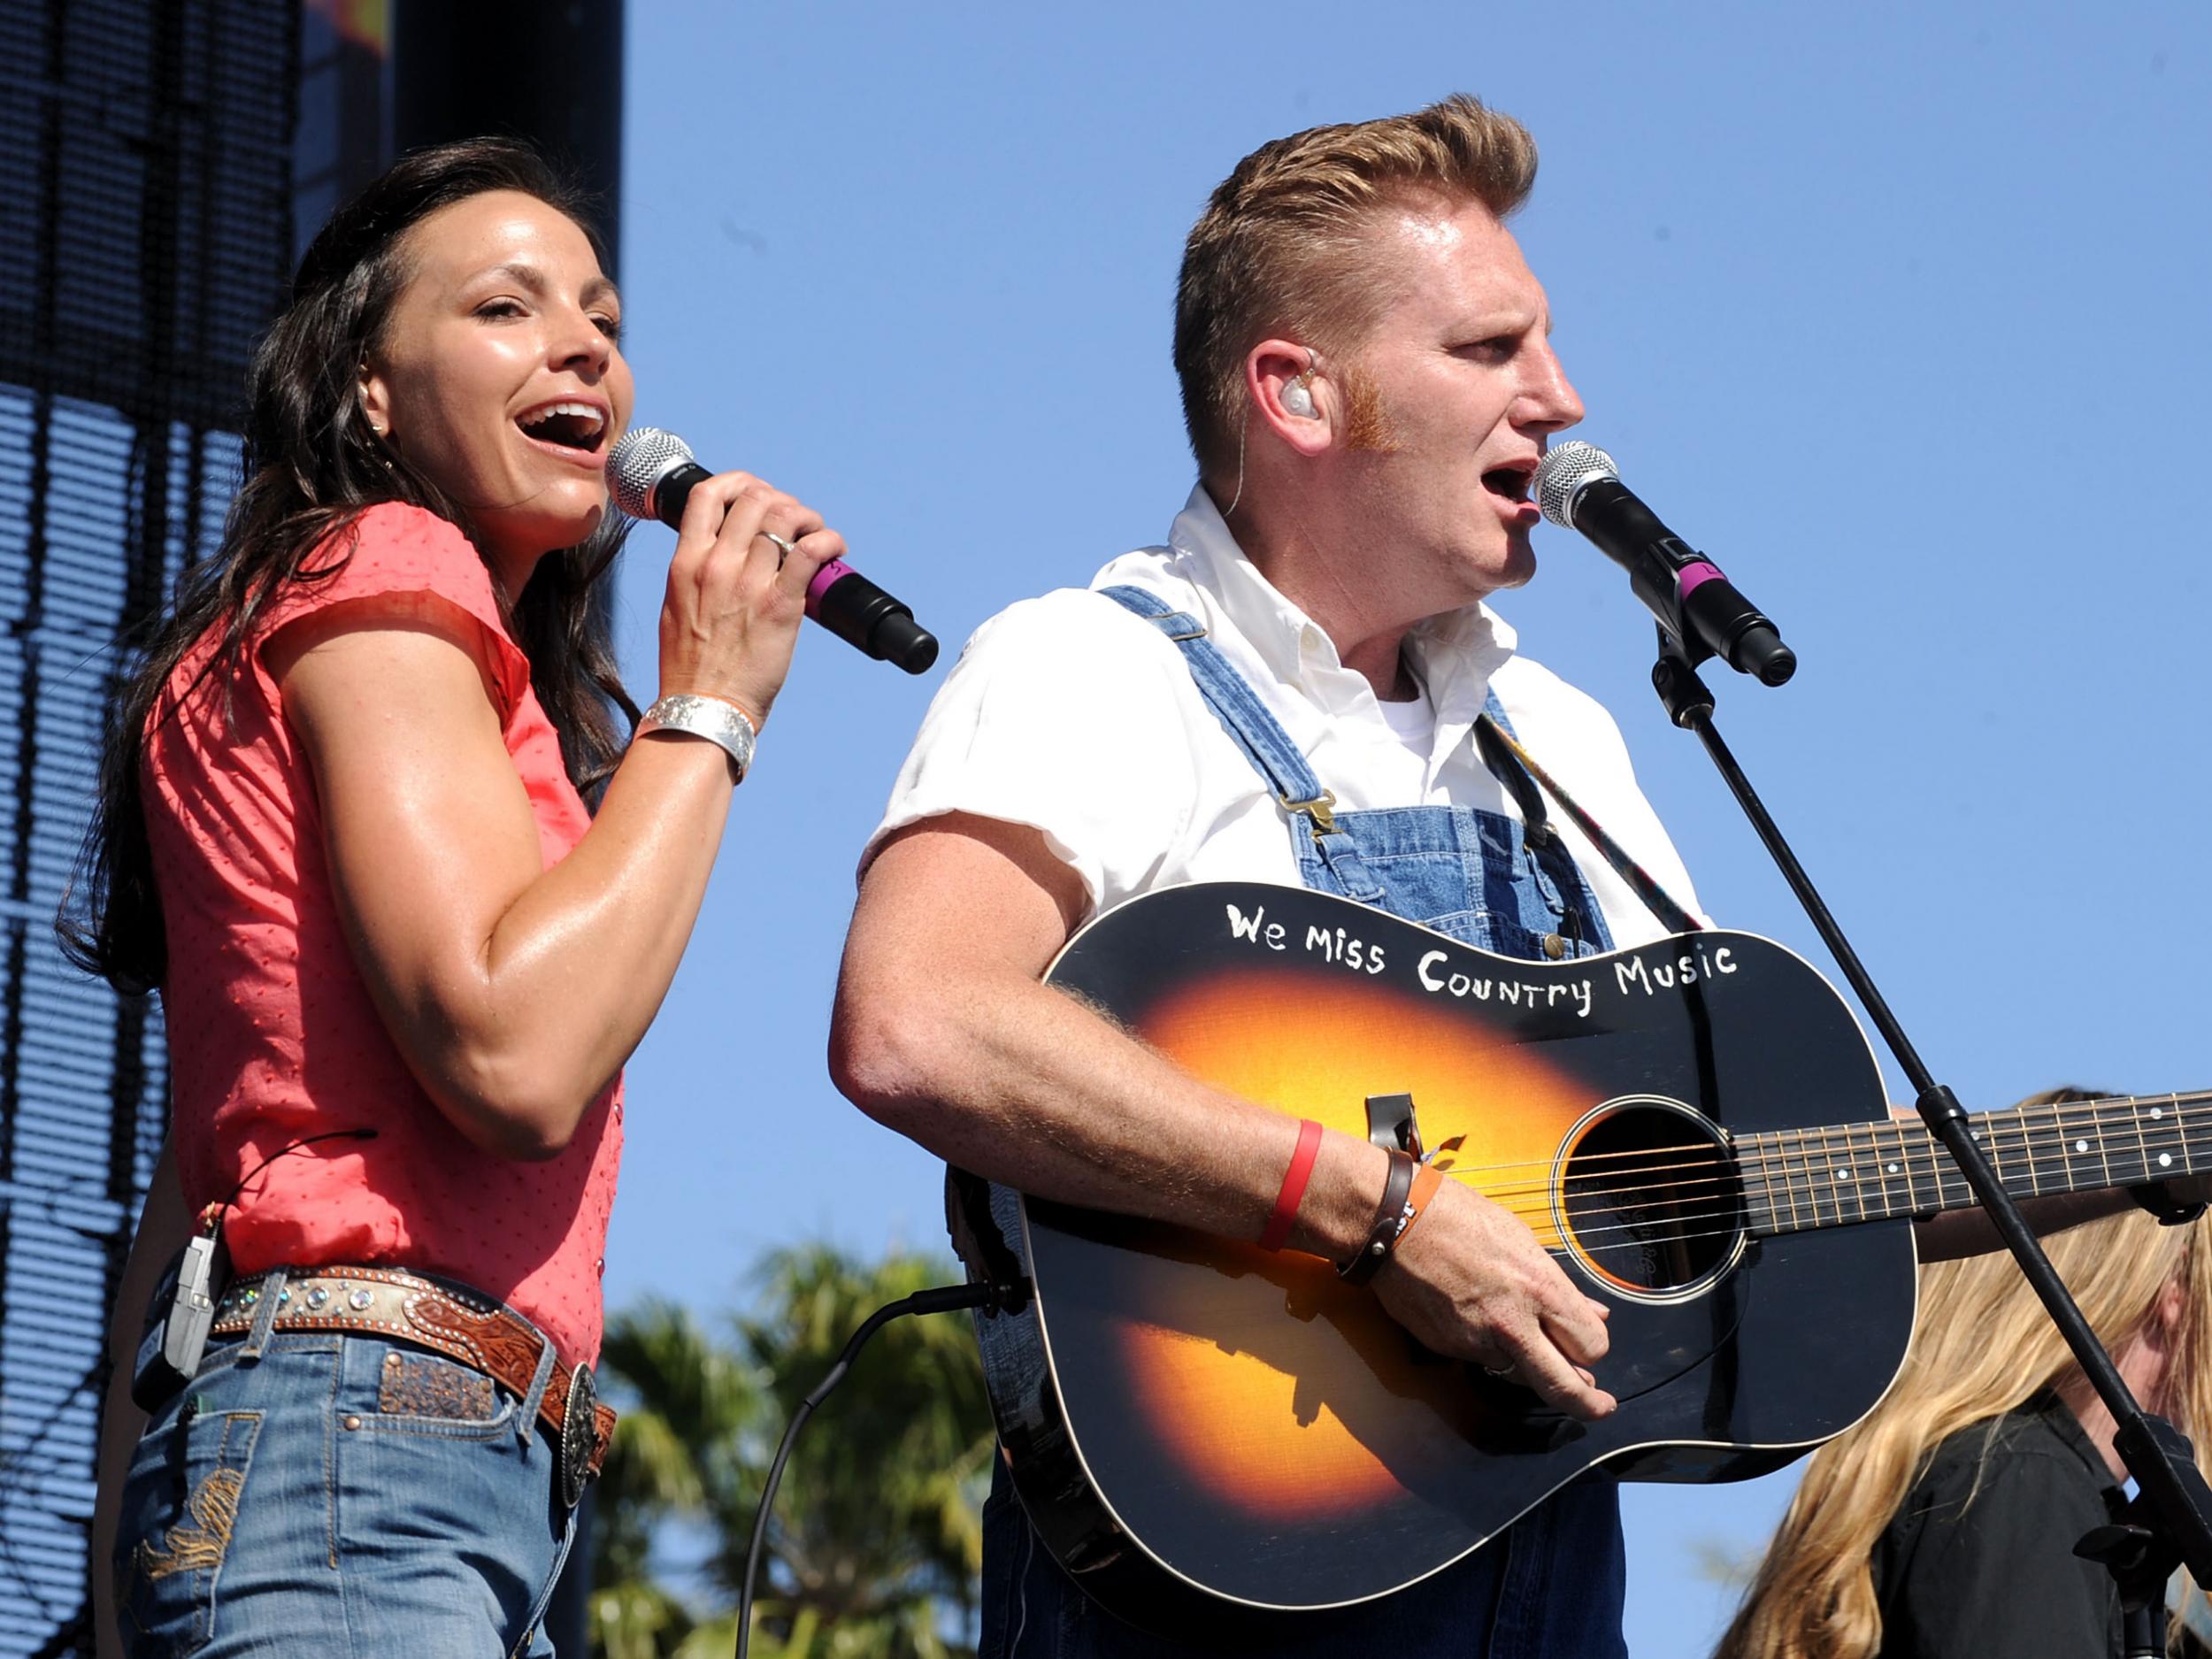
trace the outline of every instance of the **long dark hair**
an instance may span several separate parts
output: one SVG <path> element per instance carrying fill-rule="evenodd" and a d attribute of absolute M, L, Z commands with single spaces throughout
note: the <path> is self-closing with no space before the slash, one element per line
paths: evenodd
<path fill-rule="evenodd" d="M 467 515 L 426 477 L 373 434 L 358 394 L 358 367 L 376 349 L 411 273 L 402 245 L 408 230 L 436 210 L 492 190 L 514 190 L 538 198 L 579 224 L 605 261 L 581 195 L 526 143 L 480 138 L 423 150 L 403 159 L 334 213 L 303 255 L 288 305 L 259 343 L 249 376 L 241 488 L 231 507 L 218 555 L 188 572 L 117 703 L 105 742 L 93 820 L 57 926 L 65 956 L 127 993 L 144 993 L 165 977 L 167 945 L 143 812 L 140 769 L 148 721 L 167 680 L 193 646 L 216 626 L 223 630 L 209 677 L 223 684 L 241 668 L 260 614 L 285 584 L 327 579 L 345 562 L 343 538 L 309 570 L 309 557 L 366 508 L 392 500 L 420 506 L 470 531 Z M 533 686 L 558 733 L 570 780 L 594 802 L 616 763 L 638 710 L 621 687 L 611 643 L 609 611 L 597 583 L 627 524 L 611 510 L 587 544 L 541 558 L 522 595 L 500 594 L 513 634 L 531 663 Z"/>

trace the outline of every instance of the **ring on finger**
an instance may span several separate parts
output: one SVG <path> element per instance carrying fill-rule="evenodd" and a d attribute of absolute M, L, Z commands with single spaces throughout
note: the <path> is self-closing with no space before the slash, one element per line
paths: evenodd
<path fill-rule="evenodd" d="M 1512 1378 L 1515 1374 L 1516 1369 L 1514 1363 L 1509 1360 L 1505 1364 L 1497 1366 L 1485 1364 L 1481 1368 L 1485 1374 L 1494 1379 L 1505 1379 Z"/>
<path fill-rule="evenodd" d="M 779 565 L 796 550 L 794 542 L 775 533 L 763 529 L 757 534 L 771 541 L 779 549 Z"/>

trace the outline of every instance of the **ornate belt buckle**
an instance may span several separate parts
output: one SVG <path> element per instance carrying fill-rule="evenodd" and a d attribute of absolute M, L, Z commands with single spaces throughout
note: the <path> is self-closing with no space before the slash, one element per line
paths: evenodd
<path fill-rule="evenodd" d="M 590 1365 L 580 1363 L 572 1373 L 565 1402 L 560 1445 L 560 1471 L 564 1504 L 572 1510 L 580 1501 L 585 1487 L 592 1477 L 591 1462 L 596 1448 L 596 1389 L 595 1375 Z"/>

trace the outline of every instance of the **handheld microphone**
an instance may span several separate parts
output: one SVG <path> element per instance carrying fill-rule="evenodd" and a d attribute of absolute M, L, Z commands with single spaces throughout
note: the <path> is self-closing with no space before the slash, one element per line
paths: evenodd
<path fill-rule="evenodd" d="M 1769 686 L 1781 686 L 1793 674 L 1797 660 L 1771 621 L 1755 608 L 1704 556 L 1686 544 L 1619 480 L 1612 457 L 1595 446 L 1577 439 L 1548 450 L 1537 472 L 1538 501 L 1544 518 L 1559 527 L 1577 529 L 1629 574 L 1632 589 L 1671 639 L 1695 662 L 1712 655 Z"/>
<path fill-rule="evenodd" d="M 868 656 L 891 663 L 910 674 L 921 674 L 933 665 L 940 651 L 937 639 L 915 622 L 910 609 L 838 558 L 824 564 L 810 580 L 806 595 L 806 615 Z M 681 438 L 658 428 L 641 427 L 629 430 L 614 445 L 607 462 L 610 489 L 615 505 L 633 518 L 655 518 L 679 528 L 690 490 L 710 476 Z"/>

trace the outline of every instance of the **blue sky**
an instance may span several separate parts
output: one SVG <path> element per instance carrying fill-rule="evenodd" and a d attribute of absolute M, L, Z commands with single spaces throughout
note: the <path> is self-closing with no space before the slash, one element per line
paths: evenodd
<path fill-rule="evenodd" d="M 640 0 L 631 9 L 623 276 L 641 419 L 684 433 L 710 465 L 746 465 L 815 503 L 849 535 L 856 565 L 908 601 L 952 650 L 989 613 L 1161 537 L 1191 482 L 1167 350 L 1171 288 L 1183 235 L 1212 186 L 1257 142 L 1310 124 L 1395 112 L 1464 89 L 1523 118 L 1544 153 L 1537 195 L 1516 228 L 1554 303 L 1557 346 L 1624 477 L 1781 623 L 1802 668 L 1779 692 L 1716 673 L 1720 722 L 1939 1076 L 1979 1106 L 2064 1080 L 2145 1093 L 2212 1083 L 2205 1039 L 2207 590 L 2199 480 L 2212 438 L 2206 175 L 2212 155 L 2212 14 L 2199 5 L 1579 5 L 1548 12 L 1477 4 L 737 7 Z M 703 921 L 663 1015 L 630 1069 L 629 1148 L 605 1284 L 615 1306 L 650 1292 L 720 1306 L 761 1248 L 822 1234 L 864 1250 L 941 1240 L 938 1168 L 835 1096 L 821 1058 L 854 866 L 931 688 L 812 634 L 743 789 Z M 1647 690 L 1651 628 L 1616 570 L 1579 541 L 1542 531 L 1538 580 L 1501 603 L 1529 652 L 1608 703 L 1715 916 L 1826 960 L 1693 740 L 1669 728 Z M 1632 1647 L 1644 1659 L 1704 1655 L 1728 1604 L 1699 1562 L 1755 1545 L 1787 1499 L 1787 1475 L 1742 1487 L 1629 1489 Z M 625 657 L 637 689 L 652 690 L 652 625 L 672 536 L 645 526 L 625 557 Z"/>

